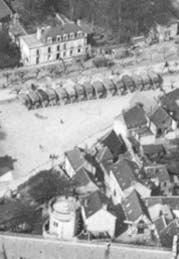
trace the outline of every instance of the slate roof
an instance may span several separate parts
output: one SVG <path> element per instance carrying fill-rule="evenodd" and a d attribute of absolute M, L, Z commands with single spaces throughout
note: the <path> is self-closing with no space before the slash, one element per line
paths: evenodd
<path fill-rule="evenodd" d="M 167 223 L 165 218 L 166 217 L 162 216 L 160 217 L 154 221 L 154 224 L 157 231 L 160 236 L 161 231 L 162 231 L 167 227 Z"/>
<path fill-rule="evenodd" d="M 179 231 L 179 223 L 177 219 L 175 219 L 169 223 L 166 228 L 163 229 L 160 233 L 160 240 L 162 245 L 166 247 L 172 247 L 173 239 L 174 235 L 177 235 Z"/>
<path fill-rule="evenodd" d="M 158 145 L 152 144 L 148 144 L 150 145 L 142 145 L 142 149 L 144 154 L 147 155 L 151 155 L 157 153 L 164 152 L 165 150 L 163 145 L 161 144 L 156 144 Z"/>
<path fill-rule="evenodd" d="M 92 183 L 92 177 L 91 177 L 89 172 L 84 168 L 80 168 L 82 169 L 79 169 L 77 173 L 72 177 L 72 181 L 74 182 L 76 186 L 80 187 L 81 186 L 85 186 L 89 184 L 91 181 Z"/>
<path fill-rule="evenodd" d="M 107 161 L 113 161 L 113 156 L 111 152 L 108 147 L 104 146 L 106 147 L 103 147 L 99 150 L 98 151 L 96 155 L 96 159 L 98 162 Z"/>
<path fill-rule="evenodd" d="M 112 130 L 109 132 L 99 140 L 103 145 L 108 147 L 111 152 L 114 156 L 115 157 L 122 153 L 124 153 L 126 150 L 125 144 L 120 134 L 118 137 L 115 132 L 113 131 L 115 130 Z"/>
<path fill-rule="evenodd" d="M 147 124 L 147 120 L 143 108 L 138 105 L 136 105 L 123 113 L 124 120 L 128 129 L 136 128 L 139 127 L 143 126 Z"/>
<path fill-rule="evenodd" d="M 150 118 L 152 122 L 156 125 L 156 127 L 161 129 L 165 128 L 169 128 L 172 124 L 172 119 L 165 110 L 161 107 L 159 107 L 151 116 Z"/>
<path fill-rule="evenodd" d="M 46 30 L 44 37 L 46 40 L 49 36 L 50 37 L 54 38 L 59 35 L 69 34 L 73 32 L 74 33 L 76 33 L 80 31 L 84 31 L 83 30 L 81 27 L 74 23 L 67 23 L 63 25 L 58 25 L 58 24 L 54 27 L 50 27 L 50 28 Z"/>
<path fill-rule="evenodd" d="M 143 202 L 140 197 L 138 193 L 134 190 L 124 199 L 126 200 L 123 200 L 122 205 L 127 220 L 133 222 L 137 221 L 141 215 L 145 215 L 148 216 L 148 213 L 144 203 Z"/>
<path fill-rule="evenodd" d="M 12 12 L 10 8 L 5 2 L 4 0 L 0 0 L 0 20 L 5 18 L 10 15 L 11 15 Z"/>
<path fill-rule="evenodd" d="M 86 217 L 88 218 L 94 214 L 102 208 L 105 203 L 107 205 L 109 200 L 108 199 L 104 194 L 99 191 L 97 191 L 91 194 L 82 201 L 82 205 L 84 209 Z"/>
<path fill-rule="evenodd" d="M 115 163 L 111 164 L 105 164 L 105 168 L 107 169 L 108 173 L 112 172 L 114 175 L 114 176 L 119 184 L 120 188 L 123 190 L 125 190 L 131 186 L 132 182 L 135 182 L 136 180 L 136 178 L 134 173 L 135 167 L 134 169 L 134 164 L 130 161 L 126 159 L 123 159 Z"/>
<path fill-rule="evenodd" d="M 68 159 L 71 164 L 71 165 L 76 172 L 82 168 L 85 163 L 86 162 L 82 153 L 79 148 L 73 148 L 75 149 L 65 152 L 65 155 Z"/>

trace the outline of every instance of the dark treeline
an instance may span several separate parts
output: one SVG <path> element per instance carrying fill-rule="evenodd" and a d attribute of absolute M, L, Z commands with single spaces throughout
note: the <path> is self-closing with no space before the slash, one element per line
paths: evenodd
<path fill-rule="evenodd" d="M 84 18 L 88 21 L 96 25 L 102 26 L 105 29 L 109 30 L 114 33 L 119 34 L 124 41 L 128 39 L 130 35 L 138 35 L 142 33 L 146 33 L 159 15 L 163 12 L 174 11 L 172 6 L 173 0 L 32 0 L 24 0 L 24 11 L 23 19 L 25 24 L 34 21 L 45 21 L 46 17 L 50 14 L 56 12 L 60 12 L 65 14 L 72 19 Z"/>

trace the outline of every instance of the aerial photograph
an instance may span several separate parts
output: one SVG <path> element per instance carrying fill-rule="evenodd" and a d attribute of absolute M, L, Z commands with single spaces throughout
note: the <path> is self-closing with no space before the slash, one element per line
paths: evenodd
<path fill-rule="evenodd" d="M 0 0 L 0 259 L 179 259 L 179 0 Z"/>

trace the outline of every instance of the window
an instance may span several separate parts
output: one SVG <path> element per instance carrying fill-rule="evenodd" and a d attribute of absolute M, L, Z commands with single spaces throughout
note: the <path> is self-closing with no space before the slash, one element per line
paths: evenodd
<path fill-rule="evenodd" d="M 51 58 L 51 54 L 48 54 L 48 60 L 52 59 Z"/>
<path fill-rule="evenodd" d="M 116 190 L 114 190 L 113 193 L 114 196 L 116 196 Z"/>
<path fill-rule="evenodd" d="M 61 40 L 61 36 L 59 35 L 57 35 L 57 42 L 60 42 Z"/>
<path fill-rule="evenodd" d="M 66 52 L 63 52 L 63 57 L 66 57 Z"/>
<path fill-rule="evenodd" d="M 48 47 L 48 53 L 51 53 L 51 47 Z"/>
<path fill-rule="evenodd" d="M 77 32 L 77 36 L 79 37 L 82 37 L 83 36 L 83 32 L 82 31 L 78 31 L 80 32 Z"/>
<path fill-rule="evenodd" d="M 39 53 L 39 49 L 36 50 L 36 54 L 38 57 Z"/>
<path fill-rule="evenodd" d="M 73 54 L 73 48 L 71 48 L 70 51 L 70 56 L 74 55 Z"/>
<path fill-rule="evenodd" d="M 66 44 L 65 45 L 64 43 L 63 48 L 66 49 Z"/>
<path fill-rule="evenodd" d="M 81 47 L 78 47 L 78 53 L 82 52 L 81 51 Z"/>
<path fill-rule="evenodd" d="M 36 57 L 36 64 L 39 64 L 39 57 Z"/>
<path fill-rule="evenodd" d="M 55 222 L 52 224 L 56 227 L 58 227 L 58 223 L 56 222 Z"/>
<path fill-rule="evenodd" d="M 60 51 L 60 45 L 57 45 L 57 51 Z"/>
<path fill-rule="evenodd" d="M 56 42 L 56 38 L 52 38 L 52 42 L 55 43 Z"/>
<path fill-rule="evenodd" d="M 59 60 L 60 56 L 60 53 L 57 53 L 56 58 L 56 60 Z"/>
<path fill-rule="evenodd" d="M 66 34 L 63 35 L 63 40 L 66 41 L 68 40 L 68 35 Z"/>
<path fill-rule="evenodd" d="M 70 39 L 74 39 L 75 38 L 75 34 L 74 33 L 70 33 Z"/>
<path fill-rule="evenodd" d="M 52 38 L 50 37 L 47 38 L 48 43 L 52 43 Z"/>

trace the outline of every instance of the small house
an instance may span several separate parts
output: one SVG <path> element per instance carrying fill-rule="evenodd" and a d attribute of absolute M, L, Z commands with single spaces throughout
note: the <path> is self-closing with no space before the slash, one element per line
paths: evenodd
<path fill-rule="evenodd" d="M 97 237 L 98 237 L 103 234 L 104 236 L 111 237 L 115 237 L 117 216 L 115 216 L 107 210 L 108 205 L 109 201 L 105 196 L 105 195 L 98 191 L 96 191 L 83 199 L 82 204 L 82 215 L 86 231 L 92 234 Z"/>
<path fill-rule="evenodd" d="M 129 227 L 131 230 L 131 232 L 136 234 L 139 233 L 143 233 L 146 227 L 147 229 L 148 227 L 151 223 L 148 212 L 147 208 L 144 203 L 139 194 L 134 190 L 122 201 L 122 207 L 124 211 L 126 219 L 125 222 Z"/>

